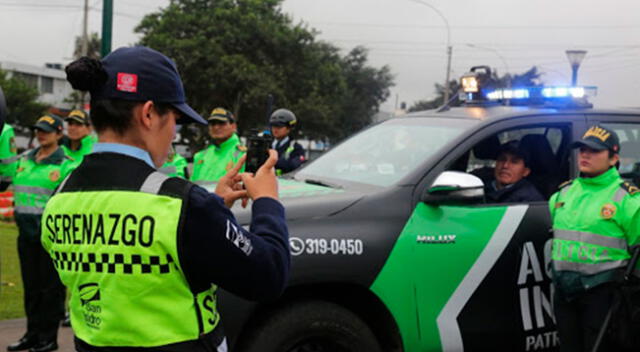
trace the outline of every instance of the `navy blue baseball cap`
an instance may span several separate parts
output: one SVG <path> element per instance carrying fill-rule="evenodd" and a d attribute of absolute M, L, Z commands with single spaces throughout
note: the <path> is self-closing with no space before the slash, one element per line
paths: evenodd
<path fill-rule="evenodd" d="M 141 46 L 123 47 L 112 52 L 101 60 L 108 77 L 106 82 L 101 88 L 91 91 L 92 99 L 98 99 L 102 98 L 138 101 L 151 101 L 170 104 L 182 114 L 183 118 L 177 121 L 181 123 L 196 122 L 203 124 L 208 124 L 198 113 L 187 104 L 182 82 L 175 63 L 166 56 L 159 52 L 150 48 Z"/>

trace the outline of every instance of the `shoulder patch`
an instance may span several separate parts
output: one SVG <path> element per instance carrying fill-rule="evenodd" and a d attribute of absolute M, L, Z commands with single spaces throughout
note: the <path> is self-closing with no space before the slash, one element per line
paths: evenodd
<path fill-rule="evenodd" d="M 640 193 L 640 189 L 632 182 L 625 181 L 620 184 L 620 187 L 624 189 L 625 191 L 631 195 L 635 195 Z"/>
<path fill-rule="evenodd" d="M 567 181 L 566 181 L 562 183 L 558 186 L 558 189 L 561 189 L 566 187 L 572 184 L 573 180 L 569 180 Z"/>
<path fill-rule="evenodd" d="M 242 152 L 246 152 L 247 151 L 247 147 L 243 145 L 239 145 L 238 144 L 237 149 Z"/>

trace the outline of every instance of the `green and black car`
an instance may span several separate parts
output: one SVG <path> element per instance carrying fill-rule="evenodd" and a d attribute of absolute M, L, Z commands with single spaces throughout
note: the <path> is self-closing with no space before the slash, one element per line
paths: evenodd
<path fill-rule="evenodd" d="M 482 175 L 490 174 L 500 145 L 515 139 L 531 150 L 529 179 L 548 200 L 559 184 L 576 176 L 575 154 L 568 146 L 595 123 L 615 130 L 621 139 L 621 163 L 619 169 L 623 176 L 633 180 L 640 176 L 640 111 L 593 110 L 582 96 L 586 90 L 578 87 L 555 87 L 523 92 L 502 90 L 482 94 L 482 103 L 469 92 L 469 103 L 461 107 L 413 113 L 377 124 L 350 138 L 299 171 L 280 180 L 281 199 L 286 209 L 293 266 L 288 287 L 280 300 L 266 304 L 251 303 L 222 291 L 219 304 L 232 352 L 367 351 L 554 351 L 559 343 L 555 329 L 552 305 L 553 288 L 549 279 L 550 217 L 546 201 L 502 204 L 485 202 Z M 238 221 L 246 226 L 250 216 L 237 212 Z M 526 105 L 534 96 L 537 107 Z"/>

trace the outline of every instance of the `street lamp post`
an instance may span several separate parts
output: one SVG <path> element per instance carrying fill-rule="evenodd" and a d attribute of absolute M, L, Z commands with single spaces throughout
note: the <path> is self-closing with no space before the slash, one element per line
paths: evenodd
<path fill-rule="evenodd" d="M 566 50 L 566 54 L 570 63 L 572 70 L 572 86 L 576 86 L 577 82 L 577 75 L 578 69 L 582 61 L 586 55 L 587 51 L 583 50 Z"/>
<path fill-rule="evenodd" d="M 447 45 L 446 49 L 447 59 L 447 65 L 445 82 L 444 87 L 444 98 L 443 105 L 446 105 L 448 103 L 450 94 L 449 89 L 449 85 L 451 66 L 452 51 L 451 40 L 451 33 L 449 24 L 447 20 L 441 12 L 437 8 L 430 4 L 424 1 L 420 0 L 408 0 L 416 3 L 431 8 L 444 22 L 446 26 L 447 32 Z"/>

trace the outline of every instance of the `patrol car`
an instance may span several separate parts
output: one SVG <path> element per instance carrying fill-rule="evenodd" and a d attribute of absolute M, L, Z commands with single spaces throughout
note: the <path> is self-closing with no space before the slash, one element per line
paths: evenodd
<path fill-rule="evenodd" d="M 591 87 L 542 87 L 490 90 L 483 87 L 476 71 L 462 79 L 464 106 L 412 113 L 370 127 L 347 140 L 293 174 L 280 179 L 280 190 L 289 225 L 292 268 L 289 285 L 280 299 L 267 303 L 251 303 L 222 291 L 219 306 L 232 351 L 248 352 L 357 351 L 555 351 L 559 346 L 552 307 L 553 288 L 550 282 L 550 217 L 546 201 L 504 204 L 485 202 L 482 180 L 490 179 L 499 145 L 517 139 L 531 154 L 529 179 L 548 200 L 562 182 L 577 176 L 576 153 L 569 147 L 572 141 L 579 139 L 590 125 L 599 124 L 617 131 L 621 141 L 621 161 L 619 169 L 623 177 L 636 181 L 640 175 L 640 111 L 593 109 L 587 98 L 596 90 Z M 250 218 L 248 213 L 237 212 L 238 221 L 246 226 Z"/>

